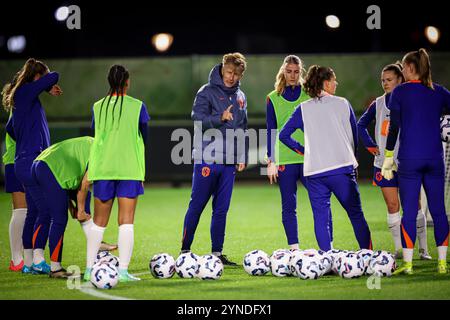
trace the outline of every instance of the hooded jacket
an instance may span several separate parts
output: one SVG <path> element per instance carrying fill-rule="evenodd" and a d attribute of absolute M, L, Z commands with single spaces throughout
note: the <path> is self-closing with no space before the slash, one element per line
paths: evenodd
<path fill-rule="evenodd" d="M 212 162 L 226 164 L 247 163 L 248 155 L 247 120 L 247 103 L 245 95 L 240 89 L 240 81 L 230 88 L 225 86 L 221 74 L 222 64 L 218 64 L 211 71 L 209 75 L 209 82 L 201 87 L 197 93 L 194 102 L 191 117 L 194 122 L 194 133 L 193 156 L 195 163 L 199 163 L 203 161 L 210 163 Z M 230 105 L 233 105 L 231 111 L 233 115 L 233 120 L 222 122 L 221 117 L 223 113 Z"/>

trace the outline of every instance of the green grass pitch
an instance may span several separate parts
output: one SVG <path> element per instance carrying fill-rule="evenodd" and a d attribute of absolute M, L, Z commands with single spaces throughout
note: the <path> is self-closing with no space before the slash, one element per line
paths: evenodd
<path fill-rule="evenodd" d="M 436 274 L 437 258 L 432 227 L 428 228 L 429 249 L 434 261 L 419 261 L 416 253 L 414 263 L 416 273 L 412 276 L 400 276 L 381 279 L 380 288 L 370 290 L 367 286 L 367 277 L 356 279 L 342 279 L 337 276 L 327 276 L 307 281 L 292 277 L 286 278 L 277 278 L 269 274 L 261 277 L 252 277 L 245 273 L 242 266 L 235 268 L 226 267 L 223 276 L 218 281 L 202 281 L 198 279 L 181 279 L 176 275 L 170 279 L 153 279 L 148 270 L 148 261 L 156 253 L 167 252 L 176 258 L 179 252 L 183 220 L 190 197 L 190 187 L 174 188 L 148 187 L 138 203 L 135 225 L 135 246 L 130 268 L 130 273 L 141 274 L 142 281 L 133 283 L 119 283 L 114 289 L 100 292 L 110 295 L 103 298 L 156 299 L 210 299 L 215 300 L 238 299 L 388 299 L 450 299 L 450 275 L 440 275 Z M 237 182 L 228 216 L 224 252 L 232 260 L 242 264 L 243 257 L 249 250 L 260 249 L 270 254 L 276 249 L 287 247 L 281 220 L 280 194 L 277 186 L 263 185 L 248 185 Z M 0 294 L 0 299 L 100 299 L 85 291 L 68 288 L 65 280 L 51 279 L 43 275 L 24 275 L 8 271 L 9 254 L 8 226 L 10 218 L 10 195 L 2 193 L 0 197 Z M 386 222 L 386 209 L 379 189 L 363 183 L 360 188 L 365 215 L 372 233 L 374 249 L 393 250 L 393 243 Z M 64 241 L 63 266 L 78 265 L 84 271 L 86 242 L 83 232 L 76 221 L 70 219 Z M 334 248 L 356 250 L 357 244 L 350 222 L 345 212 L 333 197 L 332 203 L 334 226 Z M 305 189 L 300 186 L 298 196 L 298 217 L 300 245 L 302 249 L 318 247 L 314 235 L 311 209 Z M 209 226 L 211 218 L 211 206 L 209 203 L 201 218 L 194 241 L 192 251 L 198 254 L 210 253 L 210 241 Z M 109 228 L 104 235 L 107 242 L 117 242 L 117 212 L 114 206 Z"/>

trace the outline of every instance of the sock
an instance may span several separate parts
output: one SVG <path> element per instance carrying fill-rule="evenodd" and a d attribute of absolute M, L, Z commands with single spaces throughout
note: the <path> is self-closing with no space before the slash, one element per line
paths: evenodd
<path fill-rule="evenodd" d="M 130 262 L 133 250 L 134 242 L 134 224 L 123 224 L 119 226 L 118 244 L 119 256 L 119 269 L 127 270 Z"/>
<path fill-rule="evenodd" d="M 217 257 L 223 254 L 221 253 L 223 252 L 212 252 L 212 255 L 217 256 Z"/>
<path fill-rule="evenodd" d="M 297 243 L 298 244 L 294 244 L 290 245 L 290 249 L 294 250 L 297 249 L 298 251 L 299 247 L 299 244 Z"/>
<path fill-rule="evenodd" d="M 24 249 L 24 265 L 28 267 L 31 267 L 33 262 L 33 249 Z"/>
<path fill-rule="evenodd" d="M 437 247 L 438 253 L 438 260 L 446 260 L 447 254 L 447 252 L 448 246 L 439 246 Z"/>
<path fill-rule="evenodd" d="M 62 269 L 61 263 L 59 262 L 57 262 L 51 261 L 51 270 L 52 272 L 57 271 L 61 269 Z"/>
<path fill-rule="evenodd" d="M 101 242 L 103 239 L 104 232 L 106 228 L 98 226 L 94 223 L 92 223 L 92 225 L 88 233 L 87 242 L 87 254 L 86 267 L 91 269 L 95 261 Z"/>
<path fill-rule="evenodd" d="M 27 208 L 20 208 L 18 209 L 13 209 L 9 226 L 9 235 L 11 255 L 11 259 L 15 265 L 19 265 L 23 259 L 22 253 L 23 249 L 22 235 L 26 216 L 27 212 Z"/>
<path fill-rule="evenodd" d="M 403 260 L 406 262 L 412 262 L 413 254 L 413 249 L 403 248 Z"/>
<path fill-rule="evenodd" d="M 87 240 L 89 231 L 93 224 L 93 220 L 92 218 L 88 220 L 80 223 L 81 226 L 84 233 L 86 237 Z"/>
<path fill-rule="evenodd" d="M 33 263 L 36 265 L 42 262 L 43 261 L 45 261 L 44 253 L 44 249 L 33 249 Z"/>
<path fill-rule="evenodd" d="M 331 241 L 330 244 L 330 248 L 333 249 L 333 241 Z"/>
<path fill-rule="evenodd" d="M 419 249 L 423 249 L 426 252 L 428 252 L 427 243 L 427 234 L 426 221 L 426 217 L 422 210 L 419 210 L 418 213 L 416 222 L 416 226 L 417 234 L 419 245 Z"/>
<path fill-rule="evenodd" d="M 394 241 L 395 248 L 396 252 L 402 248 L 401 235 L 400 231 L 401 225 L 401 221 L 400 212 L 390 214 L 389 212 L 387 216 L 388 225 Z"/>

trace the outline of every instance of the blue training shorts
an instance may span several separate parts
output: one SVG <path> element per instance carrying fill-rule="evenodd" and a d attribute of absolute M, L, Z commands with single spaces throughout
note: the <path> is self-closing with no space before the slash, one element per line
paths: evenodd
<path fill-rule="evenodd" d="M 387 180 L 382 176 L 380 168 L 374 167 L 373 185 L 376 186 L 383 188 L 386 187 L 397 187 L 397 189 L 399 185 L 398 182 L 398 174 L 395 170 L 394 173 L 394 178 L 390 180 Z"/>
<path fill-rule="evenodd" d="M 5 167 L 5 192 L 8 193 L 21 192 L 25 192 L 24 188 L 20 181 L 17 178 L 15 173 L 14 164 L 7 164 Z"/>
<path fill-rule="evenodd" d="M 131 180 L 99 180 L 93 182 L 93 189 L 94 197 L 99 199 L 105 201 L 112 199 L 116 197 L 131 198 L 135 198 L 144 193 L 144 189 L 141 181 Z"/>

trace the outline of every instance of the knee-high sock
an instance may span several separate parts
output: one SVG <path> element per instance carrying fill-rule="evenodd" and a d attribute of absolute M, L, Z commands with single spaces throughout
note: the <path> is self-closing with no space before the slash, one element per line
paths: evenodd
<path fill-rule="evenodd" d="M 104 232 L 106 228 L 98 226 L 94 223 L 93 222 L 92 226 L 89 231 L 87 241 L 87 254 L 86 267 L 91 269 L 95 261 L 101 242 L 103 239 Z"/>
<path fill-rule="evenodd" d="M 20 208 L 18 209 L 13 209 L 11 218 L 9 226 L 9 235 L 11 254 L 11 259 L 15 265 L 19 265 L 23 259 L 23 248 L 22 237 L 25 220 L 27 212 L 27 208 Z"/>
<path fill-rule="evenodd" d="M 399 212 L 398 212 L 390 214 L 389 212 L 387 216 L 388 226 L 393 238 L 396 252 L 402 248 L 401 237 L 401 232 L 400 228 L 401 222 L 401 217 Z"/>
<path fill-rule="evenodd" d="M 127 270 L 130 262 L 133 250 L 134 242 L 134 228 L 133 224 L 123 224 L 119 226 L 118 246 L 119 252 L 119 269 L 123 270 Z"/>
<path fill-rule="evenodd" d="M 88 220 L 80 223 L 81 226 L 84 233 L 86 237 L 87 240 L 89 232 L 89 231 L 92 226 L 93 226 L 93 220 L 92 218 Z"/>
<path fill-rule="evenodd" d="M 426 253 L 428 251 L 427 242 L 427 232 L 426 221 L 426 217 L 422 210 L 419 210 L 418 213 L 416 220 L 417 225 L 416 226 L 418 242 L 419 242 L 419 249 L 424 249 Z"/>
<path fill-rule="evenodd" d="M 446 260 L 447 254 L 448 246 L 439 246 L 437 247 L 438 253 L 438 260 Z"/>

